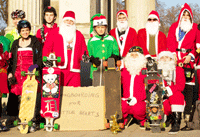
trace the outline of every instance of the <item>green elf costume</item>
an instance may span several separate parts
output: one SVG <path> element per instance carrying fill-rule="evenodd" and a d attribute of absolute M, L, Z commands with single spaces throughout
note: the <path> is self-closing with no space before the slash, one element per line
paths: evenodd
<path fill-rule="evenodd" d="M 97 34 L 97 32 L 95 31 L 94 27 L 99 26 L 107 26 L 107 24 L 106 17 L 102 14 L 97 14 L 93 16 L 90 21 L 91 22 L 90 33 L 91 38 L 89 39 L 87 47 L 90 58 L 90 62 L 92 63 L 90 74 L 90 78 L 93 79 L 93 71 L 97 70 L 97 67 L 101 65 L 100 59 L 107 61 L 107 59 L 111 57 L 115 59 L 116 61 L 119 60 L 120 60 L 119 54 L 119 50 L 117 42 L 113 36 L 106 34 L 106 32 L 102 35 Z M 94 31 L 96 34 L 97 35 L 94 35 Z"/>

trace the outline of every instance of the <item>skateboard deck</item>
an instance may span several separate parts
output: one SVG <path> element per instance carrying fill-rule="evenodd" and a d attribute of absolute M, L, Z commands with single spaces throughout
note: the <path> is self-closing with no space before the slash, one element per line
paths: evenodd
<path fill-rule="evenodd" d="M 193 118 L 193 121 L 191 122 L 189 122 L 188 127 L 189 127 L 195 130 L 200 130 L 200 100 L 197 100 L 195 106 L 196 104 Z"/>
<path fill-rule="evenodd" d="M 97 70 L 95 71 L 93 71 L 93 78 L 92 85 L 95 86 L 104 86 L 105 81 L 104 83 L 105 80 L 104 73 L 105 69 L 103 65 L 103 59 L 101 59 L 101 63 Z"/>
<path fill-rule="evenodd" d="M 87 86 L 91 86 L 92 84 L 92 79 L 90 77 L 90 73 L 91 63 L 89 62 L 89 58 L 86 54 L 86 52 L 85 52 L 82 58 L 82 60 L 80 64 L 81 64 L 81 69 L 80 73 L 81 79 L 81 87 Z"/>
<path fill-rule="evenodd" d="M 111 116 L 115 114 L 117 111 L 118 117 L 116 118 L 121 119 L 122 117 L 121 100 L 121 72 L 116 70 L 115 67 L 115 62 L 113 58 L 109 58 L 108 61 L 108 70 L 104 72 L 105 80 L 105 91 L 106 109 L 105 118 L 110 120 L 111 121 L 112 121 Z"/>
<path fill-rule="evenodd" d="M 44 67 L 42 71 L 43 76 L 42 83 L 41 101 L 41 110 L 40 112 L 41 116 L 45 118 L 46 120 L 46 125 L 43 124 L 45 123 L 40 123 L 40 128 L 42 128 L 46 127 L 46 131 L 52 132 L 54 126 L 55 129 L 58 129 L 58 125 L 56 124 L 53 125 L 54 119 L 59 117 L 60 99 L 60 69 L 56 67 Z"/>
<path fill-rule="evenodd" d="M 20 127 L 20 131 L 22 134 L 26 134 L 28 132 L 28 128 L 30 124 L 28 126 L 28 122 L 30 122 L 34 116 L 35 111 L 36 97 L 37 93 L 38 83 L 35 78 L 35 76 L 34 74 L 31 78 L 30 73 L 31 72 L 28 72 L 27 77 L 28 78 L 24 81 L 23 85 L 21 101 L 20 105 L 19 118 L 21 121 Z M 36 69 L 35 70 L 34 68 L 33 73 L 35 73 Z"/>

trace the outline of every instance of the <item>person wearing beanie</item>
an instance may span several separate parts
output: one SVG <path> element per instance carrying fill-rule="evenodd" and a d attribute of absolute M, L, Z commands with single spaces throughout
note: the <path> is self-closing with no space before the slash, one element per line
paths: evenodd
<path fill-rule="evenodd" d="M 138 31 L 138 45 L 144 50 L 144 54 L 147 59 L 151 59 L 151 57 L 155 58 L 161 51 L 166 50 L 166 37 L 164 33 L 159 30 L 160 24 L 160 20 L 159 15 L 157 11 L 152 10 L 149 14 L 146 25 L 146 28 L 143 28 Z"/>
<path fill-rule="evenodd" d="M 54 7 L 49 6 L 45 8 L 43 14 L 43 27 L 39 29 L 38 30 L 36 34 L 36 36 L 41 43 L 44 43 L 48 34 L 53 30 L 51 29 L 57 28 L 57 25 L 58 24 L 54 23 L 56 19 L 57 15 L 56 11 Z"/>
<path fill-rule="evenodd" d="M 184 96 L 182 93 L 183 89 L 184 91 L 185 84 L 186 78 L 185 80 L 184 72 L 183 68 L 176 66 L 176 62 L 173 53 L 169 51 L 162 51 L 158 56 L 158 69 L 160 69 L 162 70 L 163 86 L 166 93 L 166 99 L 163 100 L 164 112 L 165 115 L 167 115 L 166 125 L 167 127 L 171 124 L 172 126 L 171 131 L 170 129 L 169 134 L 177 134 L 180 129 L 181 119 L 182 112 L 184 111 L 185 105 Z"/>
<path fill-rule="evenodd" d="M 122 104 L 122 109 L 123 117 L 125 128 L 128 127 L 133 118 L 137 120 L 140 124 L 140 126 L 144 126 L 144 122 L 146 121 L 146 102 L 145 104 L 146 97 L 146 93 L 145 88 L 144 79 L 147 75 L 142 75 L 141 71 L 146 65 L 147 61 L 144 55 L 143 56 L 143 51 L 141 47 L 137 46 L 133 46 L 129 51 L 125 57 L 123 58 L 125 65 L 124 71 L 121 72 L 121 81 L 123 88 L 123 96 L 121 104 Z"/>
<path fill-rule="evenodd" d="M 197 34 L 198 30 L 197 25 L 198 24 L 194 23 L 193 15 L 192 11 L 190 7 L 186 2 L 181 8 L 181 9 L 177 22 L 173 23 L 170 28 L 169 31 L 167 39 L 167 47 L 174 55 L 177 61 L 177 64 L 182 67 L 187 68 L 193 69 L 194 68 L 194 64 L 196 53 L 195 49 L 196 49 Z M 186 99 L 186 107 L 184 113 L 184 118 L 186 123 L 189 122 L 189 119 L 191 119 L 191 115 L 192 103 L 191 99 L 194 98 L 193 95 L 195 84 L 195 77 L 189 75 L 185 78 L 190 77 L 194 79 L 190 80 L 186 79 L 185 89 L 183 93 L 189 100 Z M 183 130 L 187 130 L 187 123 L 186 127 L 181 129 Z"/>
<path fill-rule="evenodd" d="M 101 65 L 100 59 L 103 59 L 103 66 L 106 67 L 107 67 L 107 59 L 111 57 L 115 59 L 117 66 L 120 67 L 121 63 L 119 57 L 119 51 L 117 41 L 111 36 L 106 33 L 107 25 L 106 17 L 102 14 L 97 14 L 93 16 L 90 21 L 91 22 L 90 33 L 91 38 L 89 39 L 87 47 L 90 58 L 90 60 L 92 64 L 90 74 L 90 78 L 93 79 L 93 71 L 97 70 L 97 67 Z"/>
<path fill-rule="evenodd" d="M 120 53 L 121 58 L 122 57 L 125 57 L 126 55 L 129 51 L 129 50 L 132 46 L 136 46 L 137 44 L 137 33 L 135 29 L 128 26 L 128 15 L 127 10 L 120 10 L 119 12 L 118 10 L 117 17 L 117 27 L 113 29 L 109 32 L 110 35 L 114 37 L 117 41 Z M 122 61 L 121 69 L 124 66 Z"/>
<path fill-rule="evenodd" d="M 43 56 L 47 56 L 51 53 L 55 53 L 56 57 L 61 57 L 61 62 L 56 64 L 58 65 L 58 66 L 61 70 L 61 83 L 60 81 L 61 86 L 72 86 L 77 87 L 81 85 L 80 76 L 80 62 L 82 59 L 82 55 L 84 55 L 85 50 L 87 55 L 88 54 L 84 36 L 81 32 L 76 29 L 76 22 L 75 13 L 72 11 L 66 11 L 64 15 L 61 23 L 60 26 L 52 30 L 50 34 L 48 36 L 44 44 L 43 49 Z"/>

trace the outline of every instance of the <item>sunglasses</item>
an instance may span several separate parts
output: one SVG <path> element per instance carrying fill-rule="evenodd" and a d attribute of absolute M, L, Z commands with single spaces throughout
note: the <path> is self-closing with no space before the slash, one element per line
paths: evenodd
<path fill-rule="evenodd" d="M 158 21 L 156 18 L 152 19 L 149 18 L 148 21 Z"/>

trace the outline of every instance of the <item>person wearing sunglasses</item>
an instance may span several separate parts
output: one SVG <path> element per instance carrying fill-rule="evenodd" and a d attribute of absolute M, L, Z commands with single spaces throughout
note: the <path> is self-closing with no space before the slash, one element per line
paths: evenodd
<path fill-rule="evenodd" d="M 138 45 L 143 48 L 144 54 L 145 56 L 148 60 L 152 58 L 157 57 L 157 56 L 161 51 L 166 50 L 166 37 L 164 33 L 159 30 L 160 24 L 160 20 L 159 15 L 157 11 L 152 10 L 149 15 L 147 20 L 146 27 L 147 28 L 143 28 L 138 31 Z"/>

